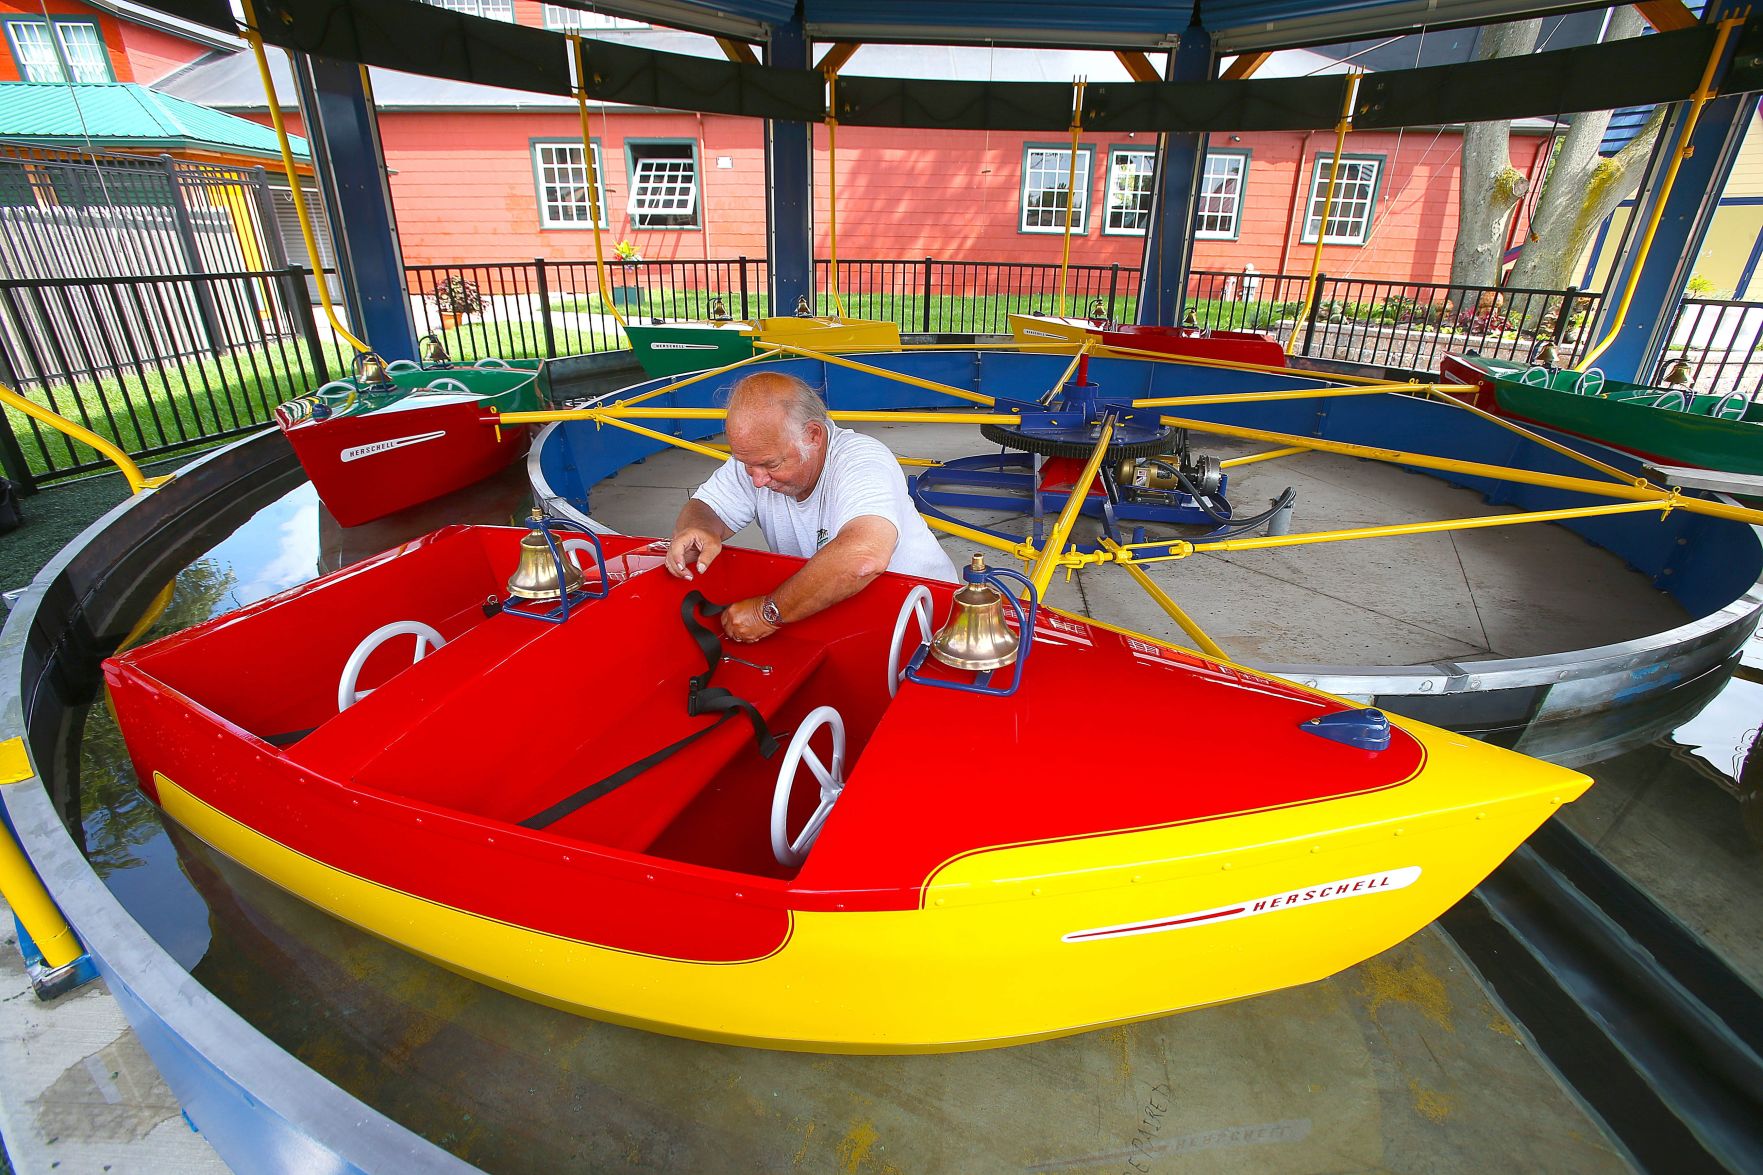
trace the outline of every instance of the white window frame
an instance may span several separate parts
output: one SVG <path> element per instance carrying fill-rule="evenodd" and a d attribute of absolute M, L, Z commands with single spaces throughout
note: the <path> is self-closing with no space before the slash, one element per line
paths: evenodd
<path fill-rule="evenodd" d="M 1155 149 L 1134 147 L 1113 147 L 1110 151 L 1106 195 L 1105 213 L 1102 230 L 1104 235 L 1146 236 L 1152 213 L 1152 187 L 1155 171 Z M 1135 180 L 1142 175 L 1145 182 L 1141 193 L 1135 189 L 1135 195 L 1142 195 L 1144 206 L 1141 210 L 1136 204 L 1130 206 L 1116 198 L 1120 191 L 1116 185 L 1117 169 L 1126 157 L 1142 157 L 1145 163 L 1144 170 L 1134 169 L 1130 174 Z M 1123 213 L 1143 213 L 1144 221 L 1142 227 L 1130 227 L 1116 223 Z"/>
<path fill-rule="evenodd" d="M 630 191 L 626 212 L 633 231 L 695 231 L 702 228 L 703 221 L 699 211 L 699 192 L 702 180 L 696 146 L 688 140 L 652 140 L 626 139 L 625 146 L 630 174 Z M 647 223 L 650 217 L 690 217 L 689 224 Z M 641 152 L 655 148 L 666 148 L 672 151 L 685 150 L 685 154 L 645 156 Z"/>
<path fill-rule="evenodd" d="M 547 189 L 585 191 L 589 182 L 580 142 L 564 140 L 534 140 L 531 145 L 540 229 L 591 230 L 593 225 L 588 218 L 559 217 L 553 216 L 553 207 L 585 208 L 587 199 L 565 201 L 551 199 Z M 605 170 L 600 145 L 597 141 L 591 144 L 597 182 L 599 227 L 603 230 L 609 228 Z M 579 183 L 575 182 L 575 174 L 564 175 L 563 168 L 579 174 Z"/>
<path fill-rule="evenodd" d="M 1051 212 L 1051 225 L 1030 224 L 1030 193 L 1050 192 L 1058 194 L 1070 176 L 1071 150 L 1069 145 L 1028 143 L 1024 145 L 1021 189 L 1019 195 L 1019 232 L 1025 234 L 1063 234 L 1065 222 L 1064 210 L 1056 207 L 1032 210 L 1037 214 Z M 1074 236 L 1087 236 L 1090 206 L 1091 171 L 1094 150 L 1087 145 L 1079 147 L 1076 189 L 1076 198 L 1072 205 L 1072 232 Z"/>
<path fill-rule="evenodd" d="M 114 74 L 99 24 L 92 19 L 51 17 L 47 19 L 26 17 L 10 18 L 5 21 L 8 43 L 21 79 L 27 82 L 60 84 L 64 82 L 63 62 L 73 73 L 75 83 L 109 83 L 114 81 Z M 71 43 L 67 33 L 74 28 L 90 32 L 93 42 L 84 44 Z M 97 55 L 93 59 L 86 51 L 94 48 Z"/>
<path fill-rule="evenodd" d="M 513 0 L 423 0 L 433 6 L 447 10 L 508 23 L 515 23 Z"/>
<path fill-rule="evenodd" d="M 1248 151 L 1221 150 L 1207 152 L 1203 161 L 1201 181 L 1195 205 L 1194 238 L 1198 240 L 1236 240 L 1240 235 L 1244 194 L 1250 159 Z M 1228 227 L 1218 227 L 1216 221 L 1223 217 Z M 1215 221 L 1212 227 L 1201 227 L 1209 218 Z"/>
<path fill-rule="evenodd" d="M 548 30 L 564 32 L 593 29 L 648 28 L 647 23 L 637 20 L 547 3 L 541 5 L 543 27 Z"/>
<path fill-rule="evenodd" d="M 1347 225 L 1350 231 L 1325 234 L 1323 244 L 1364 245 L 1369 238 L 1385 157 L 1344 155 L 1342 159 L 1343 172 L 1329 216 L 1330 225 Z M 1306 206 L 1300 239 L 1302 243 L 1315 244 L 1328 194 L 1329 177 L 1333 164 L 1333 155 L 1319 153 L 1313 165 L 1309 200 Z"/>

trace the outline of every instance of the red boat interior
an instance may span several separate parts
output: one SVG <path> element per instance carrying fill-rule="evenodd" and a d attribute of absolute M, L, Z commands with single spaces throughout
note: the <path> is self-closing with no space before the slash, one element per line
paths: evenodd
<path fill-rule="evenodd" d="M 751 702 L 782 744 L 816 706 L 834 705 L 846 729 L 845 791 L 800 872 L 774 860 L 768 827 L 782 754 L 762 757 L 749 722 L 738 713 L 648 769 L 548 823 L 533 818 L 710 724 L 686 713 L 687 680 L 707 667 L 680 614 L 689 591 L 723 603 L 767 592 L 795 568 L 795 560 L 732 549 L 694 584 L 666 574 L 658 544 L 621 536 L 604 538 L 611 595 L 586 602 L 562 625 L 486 610 L 517 563 L 518 528 L 451 527 L 320 581 L 117 658 L 111 689 L 168 689 L 316 775 L 362 793 L 447 811 L 500 829 L 527 823 L 532 835 L 781 881 L 824 892 L 920 885 L 945 861 L 986 846 L 1083 836 L 1200 819 L 1398 785 L 1419 771 L 1424 751 L 1402 731 L 1387 752 L 1364 751 L 1301 732 L 1299 723 L 1336 707 L 1292 688 L 1056 614 L 1044 614 L 1021 692 L 1010 698 L 978 697 L 908 683 L 890 700 L 886 669 L 895 619 L 915 580 L 883 576 L 857 597 L 755 644 L 724 648 L 770 671 L 723 659 L 711 682 Z M 359 679 L 360 700 L 338 712 L 339 677 L 353 650 L 381 625 L 413 619 L 434 626 L 446 644 L 413 664 L 414 637 L 395 636 L 367 658 Z M 1165 765 L 1127 769 L 1101 762 L 1111 729 L 1180 732 L 1182 754 Z M 806 766 L 794 784 L 789 830 L 798 830 L 821 798 Z M 935 617 L 945 616 L 952 585 L 933 586 Z M 822 761 L 832 758 L 823 732 L 812 743 Z"/>

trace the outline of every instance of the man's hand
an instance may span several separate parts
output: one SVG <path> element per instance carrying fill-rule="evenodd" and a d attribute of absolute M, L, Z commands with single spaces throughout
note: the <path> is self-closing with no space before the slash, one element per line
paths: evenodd
<path fill-rule="evenodd" d="M 674 532 L 665 558 L 667 569 L 676 577 L 691 581 L 698 574 L 706 572 L 719 554 L 723 545 L 720 537 L 707 527 L 685 524 Z"/>
<path fill-rule="evenodd" d="M 763 639 L 778 631 L 777 626 L 773 626 L 762 619 L 760 611 L 765 597 L 753 597 L 730 604 L 722 614 L 721 618 L 725 636 L 737 643 L 752 643 Z"/>

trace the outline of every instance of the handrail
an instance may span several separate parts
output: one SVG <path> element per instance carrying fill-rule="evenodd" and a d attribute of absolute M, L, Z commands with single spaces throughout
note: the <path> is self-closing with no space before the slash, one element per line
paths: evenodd
<path fill-rule="evenodd" d="M 131 495 L 157 487 L 171 480 L 170 475 L 151 477 L 145 475 L 129 455 L 116 444 L 96 433 L 48 409 L 41 407 L 8 387 L 0 384 L 0 402 L 17 410 L 93 448 L 118 466 L 130 486 Z"/>

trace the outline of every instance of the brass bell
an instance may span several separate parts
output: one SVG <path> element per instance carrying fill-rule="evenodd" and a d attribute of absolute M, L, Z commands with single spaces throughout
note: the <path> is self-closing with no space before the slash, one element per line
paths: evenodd
<path fill-rule="evenodd" d="M 709 306 L 709 317 L 711 321 L 718 322 L 731 321 L 731 315 L 727 308 L 725 301 L 720 297 L 711 299 Z"/>
<path fill-rule="evenodd" d="M 449 361 L 449 357 L 439 336 L 429 333 L 419 340 L 420 358 L 425 365 L 446 365 Z"/>
<path fill-rule="evenodd" d="M 799 295 L 794 312 L 794 316 L 806 318 L 813 317 L 814 313 L 806 295 Z"/>
<path fill-rule="evenodd" d="M 1662 382 L 1665 387 L 1684 389 L 1690 388 L 1694 382 L 1691 366 L 1685 357 L 1679 356 L 1667 365 L 1662 377 Z"/>
<path fill-rule="evenodd" d="M 563 582 L 560 590 L 558 582 L 558 560 L 553 556 L 544 531 L 540 525 L 544 513 L 536 506 L 531 513 L 531 530 L 520 542 L 517 568 L 506 584 L 510 595 L 519 599 L 536 600 L 554 600 L 581 589 L 584 581 L 581 572 L 566 555 L 562 555 Z"/>
<path fill-rule="evenodd" d="M 1193 309 L 1188 309 L 1183 318 L 1182 327 L 1185 329 L 1198 329 L 1199 326 L 1196 313 Z"/>
<path fill-rule="evenodd" d="M 1532 363 L 1553 370 L 1559 366 L 1559 357 L 1557 347 L 1553 341 L 1546 340 L 1537 348 L 1532 357 Z"/>
<path fill-rule="evenodd" d="M 932 640 L 930 652 L 936 660 L 953 668 L 977 672 L 997 669 L 1012 664 L 1017 658 L 1020 645 L 1019 638 L 1006 624 L 1004 619 L 1006 604 L 1002 593 L 991 584 L 971 582 L 972 576 L 985 571 L 983 556 L 975 554 L 969 581 L 955 593 L 950 619 Z"/>
<path fill-rule="evenodd" d="M 1087 307 L 1087 316 L 1090 320 L 1100 322 L 1107 321 L 1107 307 L 1103 298 L 1098 296 L 1092 298 Z"/>
<path fill-rule="evenodd" d="M 385 360 L 376 352 L 368 351 L 357 356 L 355 370 L 355 380 L 363 386 L 384 384 L 392 382 Z"/>

